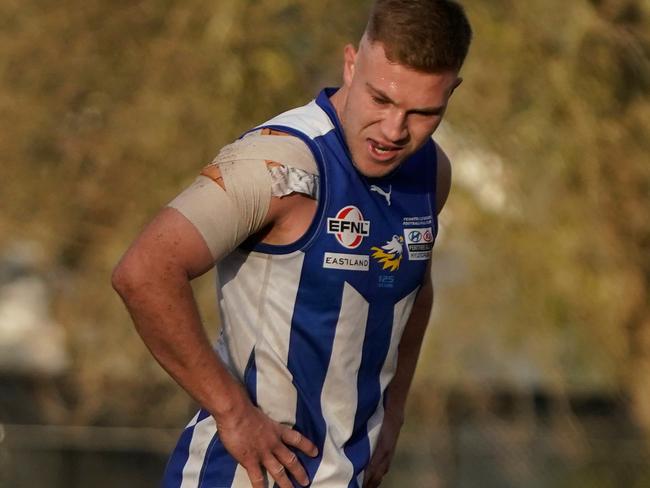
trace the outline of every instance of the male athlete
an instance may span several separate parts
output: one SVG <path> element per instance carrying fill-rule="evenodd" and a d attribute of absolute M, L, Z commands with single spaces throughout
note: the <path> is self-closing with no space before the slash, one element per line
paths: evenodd
<path fill-rule="evenodd" d="M 114 271 L 113 284 L 127 305 L 140 335 L 156 359 L 202 407 L 185 429 L 169 461 L 164 478 L 164 487 L 261 487 L 265 486 L 376 487 L 387 472 L 403 420 L 405 403 L 433 300 L 429 264 L 438 218 L 450 188 L 450 163 L 430 137 L 442 120 L 452 92 L 460 83 L 459 72 L 471 40 L 471 29 L 461 7 L 452 0 L 377 0 L 359 47 L 344 47 L 343 85 L 338 89 L 324 89 L 313 102 L 275 117 L 224 148 L 194 183 L 161 211 L 131 246 Z M 204 333 L 189 282 L 217 264 L 223 328 L 215 352 Z"/>

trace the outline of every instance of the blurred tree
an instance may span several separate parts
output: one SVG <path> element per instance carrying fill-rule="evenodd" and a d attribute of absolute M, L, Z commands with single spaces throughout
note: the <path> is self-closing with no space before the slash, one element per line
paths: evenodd
<path fill-rule="evenodd" d="M 473 193 L 458 187 L 450 202 L 452 222 L 447 227 L 448 248 L 459 249 L 470 276 L 443 294 L 450 330 L 436 329 L 429 357 L 449 367 L 452 381 L 489 376 L 521 385 L 521 381 L 555 391 L 561 398 L 569 390 L 621 391 L 630 397 L 637 420 L 650 430 L 650 265 L 649 261 L 650 203 L 650 62 L 650 6 L 644 1 L 515 2 L 508 0 L 488 0 L 467 4 L 477 33 L 465 74 L 466 81 L 450 110 L 451 122 L 464 129 L 466 144 L 476 144 L 500 155 L 504 164 L 502 182 L 507 200 L 501 212 L 484 206 Z"/>
<path fill-rule="evenodd" d="M 0 148 L 6 159 L 0 167 L 0 247 L 17 238 L 33 238 L 46 246 L 51 264 L 66 269 L 58 301 L 58 319 L 66 324 L 75 366 L 69 373 L 71 397 L 58 421 L 177 425 L 188 401 L 155 365 L 134 334 L 127 315 L 108 285 L 111 268 L 138 229 L 215 155 L 219 147 L 254 124 L 311 98 L 323 84 L 338 84 L 342 46 L 360 35 L 370 1 L 245 0 L 104 2 L 100 0 L 66 1 L 45 5 L 34 0 L 0 2 Z M 649 176 L 650 112 L 649 90 L 650 8 L 644 0 L 545 1 L 484 0 L 466 3 L 477 36 L 463 74 L 466 80 L 448 113 L 466 145 L 487 149 L 501 157 L 505 205 L 486 208 L 476 194 L 457 185 L 451 199 L 440 250 L 460 253 L 452 265 L 464 278 L 440 288 L 445 316 L 437 317 L 423 374 L 440 385 L 482 377 L 490 364 L 495 377 L 544 381 L 559 394 L 574 388 L 624 389 L 632 398 L 638 418 L 650 428 L 650 347 Z M 155 416 L 142 405 L 156 405 Z M 119 383 L 121 395 L 111 393 Z"/>
<path fill-rule="evenodd" d="M 67 415 L 56 417 L 65 422 L 157 423 L 178 425 L 178 415 L 187 401 L 166 378 L 134 336 L 130 321 L 109 285 L 111 268 L 141 225 L 188 183 L 222 146 L 249 127 L 313 97 L 322 83 L 338 84 L 338 65 L 344 43 L 359 36 L 367 2 L 359 2 L 359 9 L 336 1 L 310 2 L 304 0 L 142 1 L 137 2 L 67 1 L 46 6 L 34 0 L 0 3 L 0 130 L 3 136 L 0 146 L 7 159 L 0 169 L 3 212 L 0 216 L 0 247 L 18 237 L 32 238 L 46 244 L 51 264 L 65 268 L 67 280 L 58 300 L 58 314 L 66 326 L 75 366 L 69 373 L 74 399 Z M 116 396 L 109 392 L 116 383 L 125 394 Z M 141 406 L 157 404 L 155 417 Z M 200 289 L 202 296 L 213 295 L 206 289 Z"/>

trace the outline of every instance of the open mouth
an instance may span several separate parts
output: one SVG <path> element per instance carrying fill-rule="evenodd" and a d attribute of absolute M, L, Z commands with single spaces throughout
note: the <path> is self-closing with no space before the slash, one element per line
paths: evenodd
<path fill-rule="evenodd" d="M 382 160 L 387 160 L 392 158 L 397 155 L 401 148 L 395 146 L 385 145 L 381 144 L 369 138 L 368 143 L 369 152 L 376 158 Z"/>

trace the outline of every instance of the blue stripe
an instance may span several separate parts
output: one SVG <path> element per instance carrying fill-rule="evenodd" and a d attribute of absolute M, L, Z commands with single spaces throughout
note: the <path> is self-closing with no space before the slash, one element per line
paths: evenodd
<path fill-rule="evenodd" d="M 193 435 L 197 423 L 208 417 L 209 413 L 202 408 L 198 415 L 197 422 L 193 425 L 187 427 L 181 435 L 174 450 L 171 455 L 166 467 L 161 486 L 164 488 L 176 488 L 180 486 L 182 481 L 182 472 L 189 458 L 189 448 Z"/>
<path fill-rule="evenodd" d="M 358 487 L 356 479 L 360 472 L 364 470 L 370 459 L 370 446 L 368 436 L 368 421 L 378 408 L 381 397 L 380 373 L 386 359 L 390 344 L 393 322 L 394 309 L 392 305 L 378 304 L 370 306 L 369 310 L 363 347 L 362 358 L 357 380 L 358 396 L 358 402 L 352 436 L 345 445 L 344 452 L 353 465 L 354 475 L 348 487 Z"/>
<path fill-rule="evenodd" d="M 312 480 L 321 462 L 326 432 L 326 425 L 320 400 L 332 352 L 335 331 L 343 293 L 343 282 L 324 286 L 321 274 L 303 272 L 301 278 L 295 306 L 289 345 L 288 367 L 293 376 L 293 383 L 298 391 L 297 400 L 295 429 L 312 441 L 318 447 L 319 455 L 315 458 L 311 458 L 299 451 L 295 452 Z M 322 255 L 318 253 L 307 253 L 303 270 L 313 269 L 321 265 Z"/>
<path fill-rule="evenodd" d="M 255 349 L 253 349 L 249 357 L 244 373 L 244 383 L 247 391 L 252 402 L 256 406 L 258 406 L 257 399 L 257 372 L 255 358 Z"/>
<path fill-rule="evenodd" d="M 201 472 L 198 488 L 231 487 L 238 464 L 236 460 L 230 455 L 221 441 L 217 433 L 214 435 L 207 450 L 205 460 Z M 252 402 L 257 406 L 256 393 L 257 373 L 255 359 L 255 353 L 253 349 L 250 354 L 244 374 L 244 382 Z"/>
<path fill-rule="evenodd" d="M 222 488 L 231 487 L 238 464 L 236 460 L 229 454 L 216 434 L 215 434 L 208 448 L 205 461 L 202 469 L 198 488 Z"/>

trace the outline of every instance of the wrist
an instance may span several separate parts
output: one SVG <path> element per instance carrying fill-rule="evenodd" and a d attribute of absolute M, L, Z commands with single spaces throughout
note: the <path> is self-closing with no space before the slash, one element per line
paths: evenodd
<path fill-rule="evenodd" d="M 233 379 L 233 384 L 225 391 L 220 395 L 209 410 L 216 421 L 218 425 L 227 425 L 232 424 L 239 415 L 248 407 L 252 405 L 248 394 L 242 385 Z"/>

